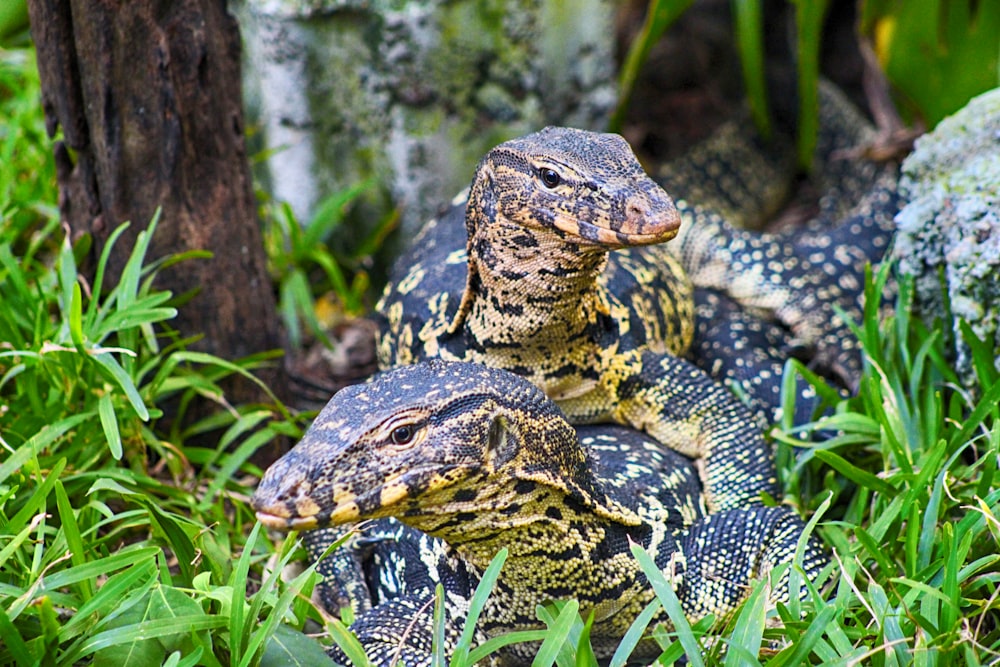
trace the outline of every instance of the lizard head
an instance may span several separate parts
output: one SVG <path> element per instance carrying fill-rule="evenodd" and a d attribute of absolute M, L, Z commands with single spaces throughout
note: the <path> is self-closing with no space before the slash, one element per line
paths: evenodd
<path fill-rule="evenodd" d="M 679 230 L 680 216 L 670 196 L 646 174 L 627 142 L 620 136 L 559 127 L 548 127 L 539 132 L 503 143 L 489 152 L 478 167 L 472 188 L 466 221 L 471 239 L 480 231 L 478 227 L 504 219 L 536 233 L 548 230 L 562 238 L 580 245 L 602 248 L 606 250 L 664 242 L 674 237 Z"/>
<path fill-rule="evenodd" d="M 345 388 L 333 397 L 298 444 L 268 469 L 251 502 L 261 522 L 278 529 L 308 529 L 392 515 L 426 532 L 446 536 L 448 523 L 467 515 L 489 523 L 491 517 L 505 517 L 503 508 L 526 501 L 525 495 L 535 492 L 571 494 L 585 504 L 595 502 L 587 456 L 563 414 L 532 384 L 512 374 L 474 364 L 439 360 L 385 371 L 369 383 Z M 462 528 L 469 531 L 469 520 L 464 518 Z"/>

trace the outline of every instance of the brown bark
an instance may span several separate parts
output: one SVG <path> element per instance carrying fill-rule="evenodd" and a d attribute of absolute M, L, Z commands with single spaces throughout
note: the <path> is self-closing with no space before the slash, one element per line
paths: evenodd
<path fill-rule="evenodd" d="M 194 347 L 230 359 L 280 346 L 273 292 L 267 274 L 244 140 L 238 28 L 222 0 L 28 0 L 33 36 L 36 46 L 49 134 L 61 126 L 64 136 L 55 147 L 61 212 L 75 234 L 93 233 L 95 258 L 116 226 L 129 219 L 133 223 L 113 252 L 109 276 L 113 281 L 123 267 L 131 241 L 161 206 L 162 214 L 152 245 L 151 258 L 200 248 L 213 252 L 213 260 L 188 260 L 161 273 L 158 286 L 179 294 L 198 291 L 173 323 L 184 336 L 205 335 Z M 254 397 L 245 387 L 232 397 L 239 401 Z"/>

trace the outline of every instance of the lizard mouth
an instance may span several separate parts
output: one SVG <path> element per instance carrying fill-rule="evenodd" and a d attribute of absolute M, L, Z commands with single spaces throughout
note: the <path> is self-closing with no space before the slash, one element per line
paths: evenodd
<path fill-rule="evenodd" d="M 290 517 L 272 513 L 260 509 L 256 514 L 257 519 L 265 526 L 269 528 L 282 531 L 299 530 L 309 530 L 318 528 L 318 522 L 316 516 L 306 517 Z"/>
<path fill-rule="evenodd" d="M 358 505 L 354 502 L 346 502 L 338 505 L 328 517 L 319 513 L 307 515 L 289 512 L 284 505 L 263 508 L 256 511 L 256 518 L 267 527 L 281 531 L 298 530 L 310 530 L 325 526 L 338 525 L 358 520 L 360 516 Z"/>
<path fill-rule="evenodd" d="M 668 205 L 654 214 L 635 206 L 630 205 L 626 218 L 617 227 L 600 225 L 567 215 L 557 215 L 553 221 L 553 227 L 569 235 L 611 249 L 657 244 L 669 241 L 677 235 L 681 224 L 681 217 L 671 200 Z"/>

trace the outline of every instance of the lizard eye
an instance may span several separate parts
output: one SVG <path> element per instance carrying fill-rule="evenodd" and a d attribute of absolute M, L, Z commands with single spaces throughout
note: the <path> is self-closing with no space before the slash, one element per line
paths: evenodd
<path fill-rule="evenodd" d="M 405 445 L 412 441 L 414 434 L 414 428 L 409 425 L 404 425 L 395 428 L 390 434 L 390 438 L 395 445 Z"/>
<path fill-rule="evenodd" d="M 559 185 L 562 179 L 558 173 L 552 169 L 543 167 L 538 169 L 538 175 L 544 186 L 550 189 L 554 188 Z"/>

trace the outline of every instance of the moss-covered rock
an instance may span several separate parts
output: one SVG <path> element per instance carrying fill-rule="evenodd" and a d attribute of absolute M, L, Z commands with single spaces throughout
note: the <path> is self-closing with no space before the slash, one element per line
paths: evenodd
<path fill-rule="evenodd" d="M 238 10 L 247 50 L 246 87 L 251 116 L 258 119 L 269 154 L 263 171 L 268 187 L 277 198 L 290 202 L 300 218 L 305 220 L 323 197 L 372 175 L 388 186 L 393 201 L 403 206 L 403 226 L 410 231 L 468 183 L 478 159 L 494 144 L 554 122 L 593 129 L 603 126 L 615 101 L 613 50 L 613 4 L 608 0 L 448 0 L 244 0 Z"/>
<path fill-rule="evenodd" d="M 915 151 L 904 161 L 901 190 L 908 203 L 897 216 L 898 233 L 895 248 L 901 272 L 915 276 L 917 306 L 925 320 L 950 319 L 954 331 L 956 364 L 963 381 L 972 385 L 974 374 L 968 346 L 963 342 L 958 322 L 965 319 L 976 334 L 993 345 L 996 358 L 1000 358 L 1000 194 L 1000 88 L 973 99 L 963 110 L 940 123 L 934 131 L 918 140 Z"/>

